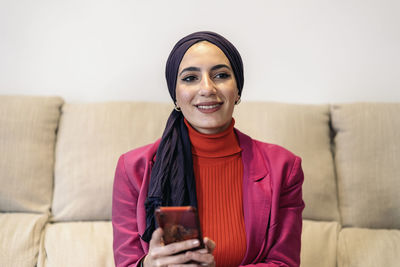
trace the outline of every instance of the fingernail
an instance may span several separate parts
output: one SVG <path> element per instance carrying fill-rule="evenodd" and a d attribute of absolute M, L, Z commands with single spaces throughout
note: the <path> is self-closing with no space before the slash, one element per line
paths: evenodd
<path fill-rule="evenodd" d="M 201 244 L 200 243 L 198 240 L 194 240 L 192 243 L 192 244 L 197 246 Z"/>

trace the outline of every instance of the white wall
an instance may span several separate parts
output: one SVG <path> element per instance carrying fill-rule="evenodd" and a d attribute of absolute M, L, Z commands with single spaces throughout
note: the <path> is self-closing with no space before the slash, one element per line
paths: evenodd
<path fill-rule="evenodd" d="M 165 62 L 171 48 L 178 39 L 189 33 L 199 30 L 211 30 L 221 33 L 233 42 L 241 53 L 245 64 L 245 84 L 243 100 L 268 100 L 290 102 L 313 103 L 362 101 L 400 101 L 400 0 L 293 0 L 259 1 L 205 0 L 199 1 L 179 0 L 68 0 L 0 0 L 0 94 L 61 95 L 68 101 L 98 101 L 121 100 L 169 101 L 164 76 Z"/>

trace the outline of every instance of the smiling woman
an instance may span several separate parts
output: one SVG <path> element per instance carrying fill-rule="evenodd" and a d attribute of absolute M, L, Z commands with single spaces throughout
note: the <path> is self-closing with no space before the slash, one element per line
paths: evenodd
<path fill-rule="evenodd" d="M 193 45 L 188 49 L 183 58 L 179 67 L 179 74 L 176 86 L 176 106 L 181 108 L 183 115 L 193 128 L 202 133 L 211 134 L 221 132 L 227 128 L 231 122 L 234 105 L 240 98 L 234 75 L 228 59 L 220 48 L 213 44 L 208 42 L 203 41 Z"/>
<path fill-rule="evenodd" d="M 176 109 L 172 111 L 161 139 L 152 144 L 125 153 L 119 158 L 114 181 L 112 218 L 114 233 L 114 255 L 116 266 L 242 266 L 246 265 L 269 266 L 300 266 L 300 244 L 304 203 L 302 199 L 303 172 L 301 166 L 301 159 L 282 147 L 254 140 L 234 128 L 235 121 L 232 116 L 235 104 L 239 104 L 243 86 L 243 64 L 239 53 L 233 45 L 222 36 L 212 32 L 196 32 L 185 37 L 176 44 L 171 52 L 166 65 L 166 76 L 168 88 Z M 163 230 L 157 227 L 154 215 L 156 208 L 162 206 L 192 206 L 197 208 L 200 227 L 205 237 L 203 241 L 194 239 L 167 244 L 163 243 Z M 204 242 L 204 248 L 199 247 Z"/>

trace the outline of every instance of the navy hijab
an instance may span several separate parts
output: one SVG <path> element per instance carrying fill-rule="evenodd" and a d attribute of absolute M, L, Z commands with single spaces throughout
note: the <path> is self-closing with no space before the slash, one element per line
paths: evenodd
<path fill-rule="evenodd" d="M 184 122 L 184 118 L 181 112 L 173 110 L 168 119 L 166 127 L 163 133 L 161 141 L 157 151 L 155 163 L 152 169 L 151 174 L 147 198 L 145 203 L 146 213 L 146 230 L 141 238 L 148 243 L 156 226 L 154 215 L 155 209 L 160 206 L 192 206 L 197 207 L 197 203 L 196 192 L 190 141 L 187 128 Z M 215 45 L 221 49 L 230 62 L 236 81 L 239 95 L 241 95 L 244 81 L 242 60 L 240 55 L 236 48 L 226 39 L 222 36 L 216 33 L 207 31 L 201 31 L 190 34 L 178 41 L 172 50 L 168 58 L 166 65 L 166 77 L 168 89 L 172 100 L 176 103 L 176 96 L 175 91 L 179 67 L 181 60 L 188 49 L 193 45 L 202 41 L 207 41 Z"/>

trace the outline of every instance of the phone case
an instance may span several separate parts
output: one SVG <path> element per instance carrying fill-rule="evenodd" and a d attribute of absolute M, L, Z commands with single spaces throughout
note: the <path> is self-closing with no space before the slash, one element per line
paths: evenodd
<path fill-rule="evenodd" d="M 203 240 L 196 208 L 189 206 L 184 206 L 182 207 L 160 207 L 156 209 L 155 214 L 158 225 L 162 228 L 164 232 L 163 239 L 165 244 L 182 241 L 190 239 L 198 239 L 200 242 L 200 247 L 203 248 L 204 247 Z"/>

